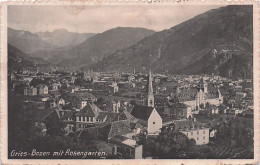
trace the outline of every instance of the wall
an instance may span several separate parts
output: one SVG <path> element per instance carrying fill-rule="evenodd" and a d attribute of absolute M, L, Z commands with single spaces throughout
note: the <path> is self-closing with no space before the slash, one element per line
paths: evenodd
<path fill-rule="evenodd" d="M 162 128 L 162 119 L 158 113 L 155 109 L 156 108 L 154 108 L 148 120 L 148 134 L 150 134 L 159 133 L 161 128 Z"/>
<path fill-rule="evenodd" d="M 209 142 L 209 130 L 208 128 L 206 129 L 199 129 L 180 131 L 183 133 L 188 137 L 189 137 L 189 139 L 193 138 L 196 142 L 196 145 L 201 145 L 210 143 Z M 204 137 L 205 139 L 202 138 Z M 205 134 L 204 132 L 205 130 Z"/>

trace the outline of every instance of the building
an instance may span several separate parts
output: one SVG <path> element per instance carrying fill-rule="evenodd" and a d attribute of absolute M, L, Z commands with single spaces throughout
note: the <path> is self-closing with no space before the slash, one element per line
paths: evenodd
<path fill-rule="evenodd" d="M 96 105 L 92 103 L 88 103 L 86 106 L 75 114 L 76 118 L 76 131 L 86 128 L 90 125 L 92 125 L 97 122 L 97 118 L 100 113 L 101 112 L 103 111 L 99 109 Z"/>
<path fill-rule="evenodd" d="M 162 127 L 162 119 L 161 117 L 155 108 L 153 107 L 138 105 L 134 105 L 132 109 L 129 111 L 131 111 L 130 114 L 135 117 L 138 121 L 138 123 L 142 125 L 142 126 L 146 128 L 148 134 L 159 134 Z"/>
<path fill-rule="evenodd" d="M 63 98 L 59 98 L 61 99 L 58 99 L 58 105 L 63 105 L 64 107 L 65 103 L 65 100 Z"/>
<path fill-rule="evenodd" d="M 201 145 L 210 143 L 209 142 L 209 128 L 190 128 L 192 129 L 187 129 L 181 130 L 179 131 L 183 133 L 190 139 L 194 139 L 196 141 L 196 145 Z"/>
<path fill-rule="evenodd" d="M 39 85 L 37 86 L 38 92 L 38 94 L 41 95 L 48 94 L 48 86 L 44 85 Z"/>
<path fill-rule="evenodd" d="M 119 90 L 119 88 L 116 82 L 112 82 L 111 86 L 110 84 L 109 86 L 109 90 L 113 93 L 117 93 Z"/>
<path fill-rule="evenodd" d="M 29 86 L 28 88 L 28 86 L 24 88 L 24 95 L 34 96 L 37 95 L 37 88 L 33 87 L 34 86 Z"/>
<path fill-rule="evenodd" d="M 170 117 L 181 118 L 188 118 L 186 119 L 193 117 L 192 114 L 192 108 L 189 106 L 185 104 L 181 103 L 177 103 L 169 105 L 168 105 L 164 107 L 164 116 Z"/>
<path fill-rule="evenodd" d="M 63 122 L 65 125 L 65 129 L 64 129 L 66 132 L 68 134 L 75 131 L 76 130 L 75 127 L 75 115 L 74 117 L 75 111 L 69 110 L 63 110 L 59 109 L 58 111 L 57 109 L 59 116 L 59 117 Z"/>
<path fill-rule="evenodd" d="M 109 139 L 109 143 L 113 145 L 113 147 L 112 151 L 113 155 L 119 155 L 123 157 L 123 158 L 130 159 L 142 159 L 143 146 L 137 144 L 136 140 L 131 139 L 124 136 L 116 135 Z"/>
<path fill-rule="evenodd" d="M 223 97 L 219 89 L 215 87 L 211 86 L 209 87 L 207 83 L 202 79 L 201 79 L 197 87 L 195 88 L 191 88 L 180 90 L 177 88 L 178 89 L 172 97 L 171 102 L 176 103 L 182 103 L 187 105 L 191 107 L 193 111 L 194 110 L 197 110 L 204 109 L 206 104 L 207 103 L 218 106 L 221 104 L 223 104 Z"/>

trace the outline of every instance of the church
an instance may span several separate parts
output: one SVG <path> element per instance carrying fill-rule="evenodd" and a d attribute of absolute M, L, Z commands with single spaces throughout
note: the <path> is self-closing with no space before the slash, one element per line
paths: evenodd
<path fill-rule="evenodd" d="M 206 104 L 207 103 L 218 106 L 221 104 L 223 104 L 223 96 L 218 88 L 211 86 L 209 87 L 207 83 L 201 78 L 199 83 L 197 87 L 196 88 L 192 88 L 180 90 L 178 87 L 171 101 L 175 103 L 182 103 L 192 108 L 190 109 L 192 110 L 197 110 L 204 109 Z"/>
<path fill-rule="evenodd" d="M 147 134 L 150 135 L 157 135 L 159 134 L 162 127 L 162 119 L 158 112 L 157 111 L 154 106 L 154 97 L 152 83 L 152 78 L 151 69 L 149 72 L 148 89 L 146 105 L 134 105 L 130 112 L 138 121 L 137 122 L 143 126 L 147 131 Z"/>

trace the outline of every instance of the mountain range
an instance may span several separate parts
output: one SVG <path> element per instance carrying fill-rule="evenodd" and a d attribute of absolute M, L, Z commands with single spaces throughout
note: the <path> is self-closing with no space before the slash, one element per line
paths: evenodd
<path fill-rule="evenodd" d="M 56 46 L 44 41 L 36 34 L 29 32 L 30 31 L 17 30 L 10 28 L 8 28 L 8 43 L 13 46 L 17 48 L 25 53 L 30 54 L 32 54 L 40 50 L 48 50 L 56 48 Z"/>
<path fill-rule="evenodd" d="M 89 38 L 83 42 L 79 44 L 66 47 L 59 48 L 54 50 L 40 51 L 36 53 L 40 56 L 44 56 L 48 60 L 52 62 L 57 66 L 69 69 L 73 67 L 78 68 L 82 66 L 89 65 L 94 63 L 111 54 L 116 51 L 121 49 L 126 48 L 136 43 L 142 39 L 154 33 L 154 31 L 141 28 L 121 27 L 111 29 L 102 33 L 97 34 Z"/>
<path fill-rule="evenodd" d="M 170 29 L 164 30 L 147 37 L 135 44 L 127 48 L 119 50 L 90 66 L 86 65 L 84 69 L 92 69 L 102 71 L 124 71 L 128 72 L 134 69 L 137 71 L 146 71 L 149 67 L 155 72 L 162 72 L 176 74 L 214 74 L 229 77 L 237 77 L 250 78 L 252 77 L 253 65 L 253 10 L 252 6 L 233 6 L 233 5 L 212 10 L 197 16 Z"/>
<path fill-rule="evenodd" d="M 169 29 L 157 32 L 142 28 L 120 27 L 108 30 L 102 33 L 94 34 L 82 33 L 80 37 L 74 37 L 80 35 L 72 33 L 64 29 L 41 33 L 32 33 L 8 28 L 8 43 L 33 57 L 43 58 L 50 63 L 64 69 L 80 69 L 85 70 L 92 69 L 95 71 L 114 71 L 119 72 L 123 71 L 128 72 L 134 70 L 144 72 L 151 68 L 153 72 L 161 73 L 182 74 L 212 74 L 235 78 L 252 78 L 253 66 L 253 10 L 252 6 L 240 5 L 241 6 L 232 5 L 208 11 Z M 68 38 L 66 42 L 61 40 L 65 40 Z"/>
<path fill-rule="evenodd" d="M 47 32 L 49 31 L 43 32 L 38 32 L 34 34 L 36 34 L 44 41 L 51 44 L 56 46 L 59 47 L 63 47 L 68 46 L 75 45 L 79 44 L 83 42 L 87 39 L 95 35 L 94 33 L 82 33 L 70 32 L 65 29 L 58 29 L 51 32 Z"/>

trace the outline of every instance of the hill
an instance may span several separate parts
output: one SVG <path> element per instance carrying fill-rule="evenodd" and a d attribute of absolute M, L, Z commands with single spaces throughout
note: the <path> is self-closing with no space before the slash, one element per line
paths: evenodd
<path fill-rule="evenodd" d="M 27 54 L 26 54 L 20 50 L 9 44 L 8 45 L 8 69 L 9 71 L 12 70 L 20 71 L 24 69 L 28 70 L 35 71 L 38 69 L 40 71 L 45 71 L 52 70 L 53 68 L 53 66 L 51 64 L 44 60 L 40 58 L 38 58 L 32 57 Z"/>
<path fill-rule="evenodd" d="M 151 66 L 152 70 L 155 72 L 160 72 L 178 74 L 203 74 L 203 73 L 220 75 L 235 78 L 233 77 L 252 78 L 253 40 L 253 10 L 252 6 L 236 6 L 232 5 L 208 11 L 169 29 L 155 33 L 152 35 L 147 37 L 135 44 L 127 48 L 119 50 L 99 61 L 91 66 L 85 66 L 84 69 L 91 69 L 105 71 L 124 71 L 128 72 L 134 70 L 144 72 Z"/>
<path fill-rule="evenodd" d="M 82 43 L 75 46 L 65 47 L 49 51 L 43 51 L 37 52 L 38 57 L 39 56 L 45 57 L 48 61 L 52 62 L 57 65 L 71 70 L 72 66 L 77 68 L 81 66 L 88 65 L 92 64 L 120 49 L 126 48 L 136 43 L 142 39 L 154 33 L 154 31 L 141 28 L 119 27 L 95 35 L 91 37 Z"/>

